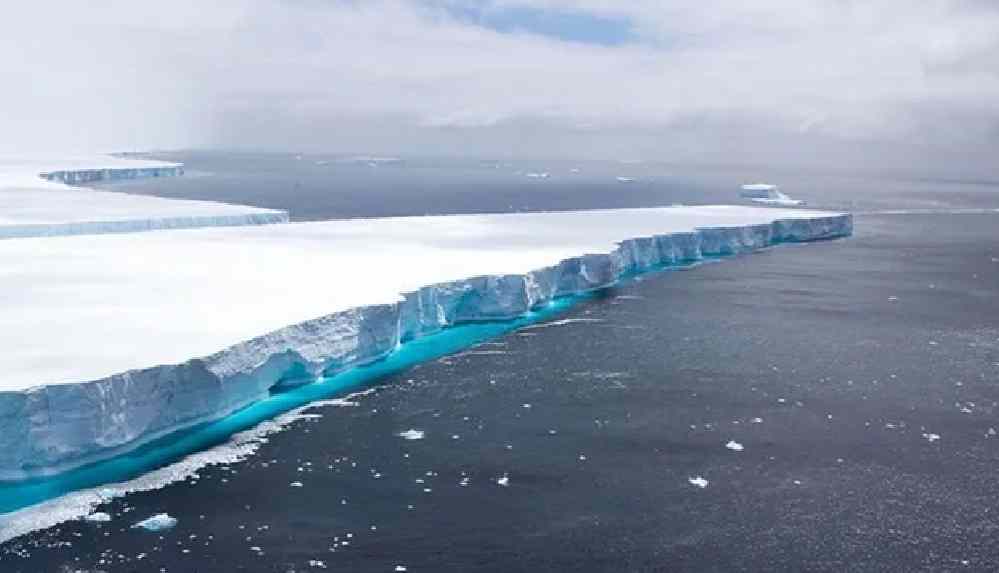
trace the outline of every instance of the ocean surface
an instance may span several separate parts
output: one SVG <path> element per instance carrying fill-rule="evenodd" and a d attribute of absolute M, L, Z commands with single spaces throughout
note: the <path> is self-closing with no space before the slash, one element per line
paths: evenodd
<path fill-rule="evenodd" d="M 24 493 L 46 498 L 63 487 L 92 487 L 106 474 L 142 480 L 154 466 L 175 462 L 175 482 L 113 498 L 98 507 L 110 522 L 72 521 L 0 544 L 0 571 L 612 571 L 986 571 L 999 569 L 999 333 L 999 185 L 990 182 L 910 181 L 880 177 L 673 167 L 665 164 L 382 161 L 313 156 L 187 152 L 158 156 L 188 163 L 185 178 L 130 182 L 108 188 L 130 192 L 236 202 L 289 209 L 295 220 L 375 216 L 736 202 L 737 185 L 757 179 L 780 183 L 785 193 L 819 207 L 856 211 L 854 238 L 803 245 L 787 245 L 682 270 L 651 273 L 515 323 L 472 325 L 408 348 L 374 368 L 275 398 L 222 424 L 167 441 L 62 484 L 40 483 Z M 153 533 L 132 525 L 161 512 L 178 519 L 175 528 Z M 221 463 L 184 472 L 185 446 Z M 227 434 L 246 431 L 238 456 Z M 254 429 L 257 420 L 276 416 L 278 422 Z"/>

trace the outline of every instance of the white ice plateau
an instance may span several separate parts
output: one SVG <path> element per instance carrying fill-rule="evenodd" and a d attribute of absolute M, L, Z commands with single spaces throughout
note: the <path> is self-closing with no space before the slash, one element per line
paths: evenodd
<path fill-rule="evenodd" d="M 152 177 L 171 177 L 183 174 L 183 164 L 100 156 L 52 160 L 44 159 L 0 157 L 0 239 L 45 236 L 130 232 L 161 229 L 245 225 L 288 222 L 288 214 L 283 211 L 205 201 L 177 200 L 74 187 L 79 184 Z"/>
<path fill-rule="evenodd" d="M 0 241 L 0 372 L 0 479 L 20 479 L 59 472 L 125 451 L 173 431 L 227 415 L 265 397 L 275 386 L 301 384 L 383 358 L 404 342 L 467 321 L 514 319 L 559 297 L 609 286 L 626 274 L 718 256 L 747 252 L 779 243 L 829 239 L 852 234 L 852 217 L 842 213 L 732 206 L 705 206 L 587 211 L 367 219 L 256 226 L 217 227 L 137 233 L 25 238 Z"/>

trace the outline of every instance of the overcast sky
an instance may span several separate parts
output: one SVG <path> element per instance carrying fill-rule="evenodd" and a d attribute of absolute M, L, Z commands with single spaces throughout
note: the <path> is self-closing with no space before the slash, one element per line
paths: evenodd
<path fill-rule="evenodd" d="M 0 21 L 0 152 L 212 147 L 445 155 L 589 158 L 896 166 L 995 175 L 999 147 L 999 2 L 986 0 L 442 0 L 200 0 L 80 2 L 37 0 L 7 6 Z"/>

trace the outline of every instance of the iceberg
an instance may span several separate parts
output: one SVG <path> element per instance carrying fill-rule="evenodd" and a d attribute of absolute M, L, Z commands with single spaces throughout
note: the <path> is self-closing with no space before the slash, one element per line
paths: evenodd
<path fill-rule="evenodd" d="M 776 185 L 759 183 L 743 185 L 740 192 L 740 196 L 747 198 L 756 203 L 768 205 L 783 206 L 800 206 L 805 204 L 805 201 L 793 199 L 780 191 Z"/>
<path fill-rule="evenodd" d="M 78 184 L 148 177 L 182 176 L 184 169 L 182 164 L 98 156 L 63 160 L 36 160 L 20 158 L 0 158 L 0 239 L 68 235 L 122 233 L 168 229 L 269 224 L 289 222 L 288 212 L 205 201 L 177 200 L 73 187 Z"/>
<path fill-rule="evenodd" d="M 705 206 L 563 212 L 392 218 L 166 231 L 130 235 L 30 238 L 0 242 L 0 308 L 0 363 L 6 376 L 0 382 L 0 480 L 19 480 L 56 473 L 122 453 L 169 433 L 228 415 L 268 396 L 273 388 L 303 384 L 381 359 L 406 342 L 461 323 L 517 318 L 558 298 L 607 287 L 629 274 L 715 257 L 738 254 L 781 243 L 823 240 L 851 235 L 853 222 L 850 214 L 731 206 Z"/>
<path fill-rule="evenodd" d="M 133 525 L 133 528 L 137 528 L 144 529 L 151 532 L 161 532 L 171 529 L 177 525 L 178 521 L 177 519 L 165 513 L 160 513 L 139 522 Z"/>

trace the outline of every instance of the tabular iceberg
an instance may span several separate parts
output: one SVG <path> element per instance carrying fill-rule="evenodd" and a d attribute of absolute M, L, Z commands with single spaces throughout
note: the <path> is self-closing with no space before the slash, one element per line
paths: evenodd
<path fill-rule="evenodd" d="M 169 177 L 183 175 L 183 164 L 104 157 L 57 160 L 0 159 L 0 239 L 48 236 L 102 234 L 201 227 L 253 225 L 289 222 L 288 212 L 205 201 L 179 200 L 78 188 L 69 185 L 151 177 Z"/>
<path fill-rule="evenodd" d="M 81 253 L 77 237 L 0 242 L 0 265 L 31 255 L 35 259 L 0 287 L 0 304 L 13 313 L 12 303 L 44 324 L 33 331 L 0 336 L 10 352 L 0 363 L 10 375 L 0 394 L 0 479 L 14 480 L 53 473 L 111 456 L 170 432 L 228 414 L 268 395 L 275 386 L 300 384 L 383 358 L 404 342 L 465 321 L 513 319 L 558 297 L 610 286 L 624 274 L 749 251 L 784 242 L 804 242 L 851 235 L 853 218 L 847 214 L 741 207 L 680 207 L 580 212 L 380 219 L 91 237 L 79 268 L 65 267 L 66 258 Z M 80 298 L 46 314 L 58 292 L 48 294 L 42 282 L 79 285 Z M 0 333 L 19 323 L 20 317 L 0 313 Z M 166 265 L 156 264 L 161 252 L 178 255 Z M 229 304 L 217 317 L 206 313 Z M 96 274 L 92 266 L 110 265 Z"/>

